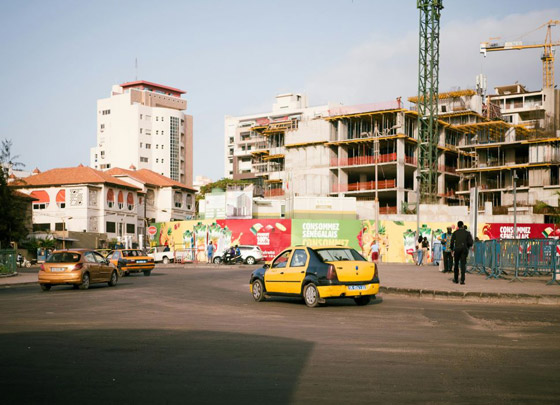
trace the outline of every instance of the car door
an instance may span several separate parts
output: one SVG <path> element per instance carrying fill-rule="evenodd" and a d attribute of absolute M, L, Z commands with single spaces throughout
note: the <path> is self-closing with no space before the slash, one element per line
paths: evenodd
<path fill-rule="evenodd" d="M 301 285 L 305 276 L 309 259 L 309 255 L 306 249 L 303 248 L 299 249 L 295 249 L 284 271 L 284 277 L 285 287 L 290 294 L 299 294 L 301 291 Z"/>
<path fill-rule="evenodd" d="M 100 272 L 99 265 L 96 260 L 92 251 L 88 251 L 84 253 L 84 262 L 88 269 L 90 276 L 91 283 L 92 282 L 96 282 L 100 281 Z"/>
<path fill-rule="evenodd" d="M 285 284 L 284 280 L 285 272 L 291 252 L 291 250 L 286 250 L 277 256 L 273 261 L 270 266 L 266 271 L 264 277 L 266 291 L 270 292 L 287 293 Z"/>
<path fill-rule="evenodd" d="M 105 260 L 102 255 L 97 252 L 93 252 L 94 258 L 96 259 L 99 269 L 100 278 L 104 281 L 109 281 L 111 276 L 112 268 L 108 261 Z"/>

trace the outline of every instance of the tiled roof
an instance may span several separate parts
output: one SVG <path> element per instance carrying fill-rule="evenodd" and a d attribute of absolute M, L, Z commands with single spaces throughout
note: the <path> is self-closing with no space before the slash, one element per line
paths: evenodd
<path fill-rule="evenodd" d="M 34 201 L 38 200 L 38 199 L 30 195 L 14 190 L 12 190 L 12 195 L 18 198 L 27 200 Z"/>
<path fill-rule="evenodd" d="M 171 179 L 148 169 L 133 170 L 129 170 L 120 168 L 114 168 L 105 172 L 113 176 L 129 176 L 144 183 L 145 184 L 158 187 L 174 187 L 183 189 L 195 192 L 196 190 L 192 188 L 188 187 L 184 184 Z"/>
<path fill-rule="evenodd" d="M 77 167 L 61 168 L 53 169 L 30 176 L 10 183 L 10 186 L 22 188 L 53 186 L 81 184 L 109 184 L 123 187 L 131 189 L 137 189 L 139 188 L 129 183 L 111 176 L 109 173 L 101 171 L 81 165 Z"/>

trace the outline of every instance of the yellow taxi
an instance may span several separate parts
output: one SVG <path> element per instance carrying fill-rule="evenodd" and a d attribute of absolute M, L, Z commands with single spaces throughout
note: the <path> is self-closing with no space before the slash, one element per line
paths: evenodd
<path fill-rule="evenodd" d="M 377 264 L 368 261 L 355 250 L 351 248 L 342 246 L 322 247 L 293 246 L 283 251 L 269 264 L 268 263 L 253 272 L 250 279 L 251 292 L 254 300 L 260 302 L 271 296 L 292 296 L 303 297 L 307 306 L 314 307 L 324 303 L 326 298 L 353 298 L 357 305 L 367 305 L 379 291 L 379 282 Z"/>
<path fill-rule="evenodd" d="M 107 282 L 109 286 L 114 286 L 118 283 L 119 274 L 118 270 L 106 259 L 99 253 L 95 251 L 86 249 L 55 250 L 41 266 L 38 276 L 38 281 L 43 291 L 49 291 L 53 285 L 60 285 L 69 284 L 84 290 L 89 288 L 90 284 L 95 283 Z"/>
<path fill-rule="evenodd" d="M 110 262 L 118 268 L 125 276 L 129 276 L 130 273 L 143 272 L 144 276 L 150 276 L 152 271 L 155 266 L 154 260 L 151 256 L 144 255 L 142 251 L 138 249 L 119 249 L 110 252 L 107 256 Z"/>

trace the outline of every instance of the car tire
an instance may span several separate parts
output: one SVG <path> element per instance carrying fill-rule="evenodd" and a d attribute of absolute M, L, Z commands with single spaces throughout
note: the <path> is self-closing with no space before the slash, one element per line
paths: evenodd
<path fill-rule="evenodd" d="M 254 257 L 250 256 L 248 256 L 245 261 L 246 264 L 251 265 L 255 264 L 256 261 Z"/>
<path fill-rule="evenodd" d="M 306 305 L 311 308 L 317 307 L 319 304 L 320 299 L 319 292 L 315 284 L 311 283 L 310 283 L 305 286 L 305 287 L 303 291 L 303 297 Z"/>
<path fill-rule="evenodd" d="M 166 256 L 164 256 L 162 260 L 162 263 L 165 264 L 169 264 L 170 261 L 168 257 Z"/>
<path fill-rule="evenodd" d="M 265 301 L 264 286 L 261 280 L 257 279 L 255 279 L 252 284 L 252 295 L 255 301 L 260 302 Z"/>
<path fill-rule="evenodd" d="M 52 286 L 49 284 L 41 284 L 40 286 L 43 292 L 44 291 L 48 291 L 50 290 Z"/>
<path fill-rule="evenodd" d="M 358 306 L 363 306 L 368 305 L 371 301 L 371 296 L 369 296 L 365 295 L 367 296 L 362 296 L 354 297 L 354 300 Z"/>
<path fill-rule="evenodd" d="M 151 270 L 149 271 L 143 271 L 144 276 L 150 276 L 151 274 Z"/>
<path fill-rule="evenodd" d="M 87 290 L 89 288 L 90 282 L 90 278 L 89 273 L 84 273 L 81 284 L 79 284 L 79 289 L 83 290 Z"/>
<path fill-rule="evenodd" d="M 217 264 L 221 264 L 222 262 L 222 258 L 218 256 L 213 259 L 213 263 Z"/>
<path fill-rule="evenodd" d="M 112 287 L 116 286 L 118 281 L 118 275 L 116 270 L 113 270 L 110 281 L 108 283 L 109 286 Z"/>

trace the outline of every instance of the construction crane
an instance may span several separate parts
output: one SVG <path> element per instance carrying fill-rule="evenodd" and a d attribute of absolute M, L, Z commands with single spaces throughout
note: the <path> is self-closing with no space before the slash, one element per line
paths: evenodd
<path fill-rule="evenodd" d="M 419 192 L 419 202 L 434 203 L 437 197 L 438 185 L 437 178 L 438 140 L 439 136 L 438 127 L 439 57 L 439 48 L 440 18 L 443 7 L 443 0 L 417 0 L 417 7 L 420 11 L 418 99 L 417 103 L 418 109 L 418 160 L 417 185 Z"/>
<path fill-rule="evenodd" d="M 514 41 L 501 43 L 495 42 L 481 42 L 480 47 L 480 52 L 486 57 L 487 52 L 514 50 L 530 49 L 539 48 L 544 48 L 541 58 L 543 65 L 543 88 L 554 88 L 555 81 L 554 76 L 554 51 L 553 47 L 560 45 L 560 41 L 552 41 L 551 29 L 552 27 L 560 24 L 560 20 L 551 20 L 535 29 L 535 31 L 547 26 L 547 31 L 544 43 L 536 44 L 525 44 L 521 41 Z"/>

